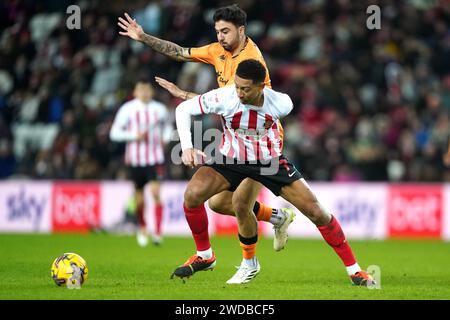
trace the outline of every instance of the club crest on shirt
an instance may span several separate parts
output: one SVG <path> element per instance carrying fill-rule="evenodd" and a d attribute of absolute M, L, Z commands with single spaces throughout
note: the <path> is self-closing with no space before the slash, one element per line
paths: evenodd
<path fill-rule="evenodd" d="M 216 69 L 216 74 L 218 82 L 219 82 L 224 86 L 228 83 L 229 79 L 226 79 L 223 77 L 222 76 L 223 73 L 221 71 L 217 71 Z"/>
<path fill-rule="evenodd" d="M 267 133 L 268 133 L 266 129 L 249 129 L 237 128 L 239 129 L 234 129 L 234 133 L 235 133 L 242 138 L 246 139 L 253 138 L 259 139 L 267 135 Z"/>

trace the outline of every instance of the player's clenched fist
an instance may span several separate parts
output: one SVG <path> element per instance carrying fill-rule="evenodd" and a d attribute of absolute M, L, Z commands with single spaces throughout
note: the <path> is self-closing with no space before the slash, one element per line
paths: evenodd
<path fill-rule="evenodd" d="M 204 162 L 203 160 L 206 155 L 205 153 L 197 149 L 190 148 L 185 150 L 182 153 L 182 158 L 183 164 L 191 168 L 203 164 Z"/>

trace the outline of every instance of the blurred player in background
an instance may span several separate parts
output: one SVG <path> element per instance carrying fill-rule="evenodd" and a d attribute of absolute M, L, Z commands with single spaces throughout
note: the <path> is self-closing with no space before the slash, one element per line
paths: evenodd
<path fill-rule="evenodd" d="M 160 180 L 164 178 L 165 171 L 164 164 L 164 143 L 169 142 L 172 129 L 168 111 L 165 105 L 152 99 L 154 92 L 150 82 L 140 81 L 135 86 L 133 93 L 134 99 L 123 104 L 116 114 L 110 133 L 110 140 L 117 142 L 126 142 L 125 163 L 128 169 L 130 179 L 135 183 L 136 212 L 138 225 L 137 239 L 139 246 L 146 246 L 148 242 L 147 226 L 145 215 L 146 202 L 145 204 L 144 186 L 148 183 L 154 200 L 154 207 L 155 227 L 152 235 L 154 244 L 158 246 L 161 242 L 161 228 L 163 212 L 160 196 Z"/>
<path fill-rule="evenodd" d="M 267 68 L 263 57 L 258 47 L 245 33 L 246 14 L 239 6 L 234 5 L 217 9 L 213 18 L 218 42 L 199 48 L 185 48 L 174 43 L 157 38 L 145 33 L 140 25 L 125 12 L 125 19 L 120 16 L 118 24 L 123 30 L 120 34 L 141 42 L 149 46 L 156 51 L 172 59 L 179 61 L 191 61 L 212 64 L 215 68 L 219 87 L 233 84 L 237 65 L 243 60 L 251 58 L 259 61 Z M 288 237 L 287 230 L 295 215 L 294 210 L 286 208 L 276 209 L 260 203 L 256 199 L 263 185 L 250 179 L 245 179 L 237 195 L 229 191 L 225 191 L 214 196 L 208 202 L 209 206 L 213 211 L 223 214 L 235 216 L 232 204 L 232 198 L 239 199 L 243 202 L 251 201 L 254 213 L 258 221 L 266 221 L 272 223 L 275 231 L 274 244 L 274 249 L 278 251 L 284 248 Z M 156 78 L 158 83 L 180 98 L 185 99 L 193 98 L 199 94 L 184 91 L 162 78 Z M 193 233 L 200 221 L 205 218 L 198 214 L 192 214 L 185 210 L 188 223 Z M 210 251 L 205 252 L 197 245 L 197 255 L 191 258 L 201 257 L 205 259 L 212 259 Z M 270 87 L 270 78 L 267 70 L 265 85 Z M 281 137 L 283 133 L 279 125 Z"/>

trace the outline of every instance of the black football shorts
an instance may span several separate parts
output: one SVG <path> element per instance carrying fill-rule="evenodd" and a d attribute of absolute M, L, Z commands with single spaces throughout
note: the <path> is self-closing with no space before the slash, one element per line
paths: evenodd
<path fill-rule="evenodd" d="M 164 165 L 160 164 L 158 165 L 154 165 L 139 167 L 128 167 L 128 171 L 129 179 L 133 181 L 135 188 L 139 190 L 143 190 L 144 186 L 151 181 L 159 181 L 164 179 L 165 175 L 165 169 Z"/>
<path fill-rule="evenodd" d="M 290 184 L 302 178 L 301 174 L 290 161 L 282 155 L 278 158 L 273 158 L 270 163 L 252 162 L 238 162 L 237 160 L 225 157 L 222 158 L 218 157 L 220 161 L 215 160 L 215 162 L 205 164 L 220 173 L 231 185 L 228 191 L 234 191 L 245 178 L 250 178 L 261 183 L 277 196 L 279 196 L 282 187 Z"/>

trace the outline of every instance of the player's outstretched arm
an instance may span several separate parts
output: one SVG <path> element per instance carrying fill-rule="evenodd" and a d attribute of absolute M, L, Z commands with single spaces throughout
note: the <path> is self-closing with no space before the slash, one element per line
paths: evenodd
<path fill-rule="evenodd" d="M 190 99 L 198 95 L 198 94 L 180 89 L 180 88 L 173 83 L 164 79 L 159 77 L 155 77 L 155 81 L 162 87 L 168 91 L 173 96 L 181 99 L 186 100 Z"/>
<path fill-rule="evenodd" d="M 189 48 L 185 48 L 178 45 L 169 41 L 163 40 L 145 33 L 140 25 L 126 13 L 124 13 L 125 19 L 121 17 L 118 18 L 118 26 L 124 30 L 119 32 L 120 35 L 127 36 L 134 40 L 139 41 L 149 46 L 156 51 L 172 59 L 179 61 L 193 61 L 189 52 Z"/>

